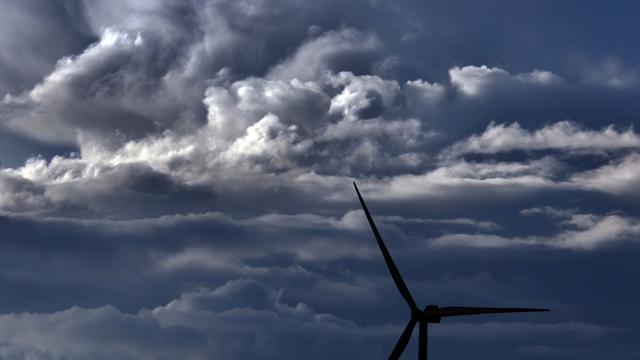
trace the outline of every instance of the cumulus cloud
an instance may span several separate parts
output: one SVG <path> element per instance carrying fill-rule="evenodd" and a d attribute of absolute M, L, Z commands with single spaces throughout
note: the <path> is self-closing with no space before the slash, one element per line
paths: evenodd
<path fill-rule="evenodd" d="M 344 72 L 332 79 L 333 86 L 342 88 L 341 93 L 335 96 L 332 100 L 330 107 L 330 113 L 340 113 L 345 119 L 352 120 L 361 118 L 365 119 L 377 117 L 387 110 L 393 109 L 397 105 L 399 96 L 399 85 L 394 81 L 385 80 L 377 76 L 355 76 L 351 73 Z"/>
<path fill-rule="evenodd" d="M 322 125 L 322 120 L 326 113 L 330 99 L 330 95 L 325 94 L 316 82 L 302 82 L 298 80 L 292 80 L 287 82 L 279 80 L 247 79 L 235 82 L 227 88 L 221 87 L 210 87 L 207 91 L 204 101 L 208 110 L 208 118 L 209 126 L 215 130 L 217 136 L 223 139 L 232 139 L 242 134 L 248 126 L 256 122 L 269 113 L 285 119 L 288 124 L 299 126 L 306 130 L 312 130 Z"/>
<path fill-rule="evenodd" d="M 224 160 L 234 164 L 242 163 L 245 159 L 254 164 L 258 164 L 274 170 L 283 169 L 293 167 L 287 162 L 296 154 L 303 154 L 309 150 L 311 143 L 300 141 L 295 134 L 296 126 L 292 125 L 288 127 L 284 126 L 275 115 L 270 114 L 248 128 L 245 136 L 235 140 L 228 149 L 223 152 L 221 156 Z"/>
<path fill-rule="evenodd" d="M 3 125 L 44 141 L 71 144 L 103 142 L 112 147 L 120 146 L 125 142 L 169 129 L 190 130 L 204 122 L 203 98 L 210 104 L 209 95 L 203 95 L 210 84 L 228 80 L 230 76 L 247 76 L 274 65 L 272 56 L 248 57 L 246 48 L 265 47 L 266 54 L 279 47 L 272 43 L 274 38 L 286 32 L 283 26 L 273 26 L 273 22 L 291 12 L 305 11 L 299 2 L 281 3 L 274 7 L 266 2 L 251 5 L 232 2 L 208 2 L 177 5 L 162 1 L 152 1 L 141 4 L 128 1 L 119 1 L 109 5 L 87 2 L 83 8 L 89 25 L 99 40 L 79 54 L 62 58 L 54 70 L 30 91 L 6 96 L 3 101 L 4 113 Z M 299 44 L 303 39 L 291 37 L 289 47 L 300 45 L 296 56 L 280 64 L 291 76 L 285 80 L 314 80 L 327 71 L 350 69 L 360 62 L 359 53 L 375 49 L 380 46 L 372 35 L 366 35 L 351 27 L 335 31 L 329 31 L 305 44 Z M 289 102 L 302 113 L 288 113 L 286 117 L 298 117 L 311 109 L 299 100 Z M 311 58 L 317 65 L 306 75 L 293 73 L 296 62 L 303 64 L 306 72 Z M 226 56 L 236 48 L 237 56 Z M 326 56 L 318 56 L 318 50 L 326 51 Z M 263 41 L 254 35 L 258 28 Z M 123 11 L 127 16 L 114 15 Z M 246 61 L 237 61 L 244 56 Z"/>
<path fill-rule="evenodd" d="M 165 176 L 168 183 L 174 181 L 185 186 L 221 184 L 238 181 L 233 178 L 243 173 L 268 175 L 274 171 L 296 171 L 282 176 L 291 181 L 302 173 L 348 174 L 365 170 L 395 171 L 421 167 L 427 157 L 418 150 L 431 136 L 417 119 L 400 117 L 402 90 L 397 82 L 374 76 L 357 76 L 350 72 L 326 73 L 314 81 L 302 82 L 296 79 L 288 81 L 250 78 L 233 82 L 227 85 L 213 85 L 206 90 L 204 102 L 208 112 L 207 123 L 197 126 L 193 133 L 174 128 L 155 134 L 156 130 L 141 138 L 127 139 L 116 134 L 98 139 L 91 129 L 93 123 L 76 127 L 62 127 L 67 131 L 76 132 L 80 148 L 79 155 L 70 157 L 56 156 L 52 160 L 33 159 L 20 168 L 6 171 L 42 185 L 57 186 L 49 194 L 61 194 L 60 188 L 70 189 L 85 186 L 98 190 L 107 183 L 95 184 L 108 173 L 118 177 L 134 168 L 153 177 Z M 100 43 L 95 47 L 112 46 L 121 42 L 131 46 L 144 41 L 121 33 L 112 33 L 107 45 Z M 61 92 L 61 90 L 48 90 L 48 80 L 30 93 Z M 332 156 L 332 150 L 351 154 L 339 160 Z M 56 81 L 67 81 L 69 77 L 54 73 Z M 16 103 L 22 99 L 8 99 Z M 161 126 L 154 120 L 154 126 Z"/>

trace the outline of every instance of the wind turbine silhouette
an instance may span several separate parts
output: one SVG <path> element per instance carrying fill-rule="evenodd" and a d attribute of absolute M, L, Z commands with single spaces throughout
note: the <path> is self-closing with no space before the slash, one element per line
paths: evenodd
<path fill-rule="evenodd" d="M 549 309 L 523 308 L 470 307 L 449 306 L 445 307 L 429 304 L 422 310 L 419 309 L 386 247 L 378 230 L 355 182 L 354 186 L 360 202 L 376 239 L 390 273 L 400 293 L 408 305 L 411 311 L 411 317 L 389 357 L 389 359 L 397 360 L 405 349 L 410 339 L 416 324 L 419 324 L 419 343 L 418 360 L 427 360 L 428 328 L 428 323 L 440 323 L 443 317 L 483 314 L 505 313 L 528 312 L 541 312 L 550 311 Z"/>

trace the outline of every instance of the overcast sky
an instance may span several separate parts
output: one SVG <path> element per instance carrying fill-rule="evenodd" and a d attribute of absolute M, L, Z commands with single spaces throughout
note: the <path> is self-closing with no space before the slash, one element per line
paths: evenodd
<path fill-rule="evenodd" d="M 390 353 L 410 314 L 391 280 L 351 185 L 356 180 L 400 269 L 419 304 L 548 307 L 552 313 L 480 316 L 442 321 L 431 329 L 429 351 L 433 359 L 570 359 L 639 359 L 640 267 L 640 90 L 639 5 L 632 1 L 572 1 L 192 0 L 0 0 L 0 359 L 384 359 Z M 403 358 L 414 358 L 417 348 L 414 338 Z"/>

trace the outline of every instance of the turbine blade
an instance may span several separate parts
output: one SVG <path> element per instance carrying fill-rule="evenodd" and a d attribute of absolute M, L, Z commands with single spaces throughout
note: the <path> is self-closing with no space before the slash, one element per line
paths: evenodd
<path fill-rule="evenodd" d="M 411 309 L 412 310 L 419 310 L 399 271 L 396 266 L 388 250 L 385 245 L 379 232 L 365 203 L 355 182 L 354 181 L 354 186 L 360 202 L 372 230 L 374 234 L 390 273 L 399 291 Z"/>
<path fill-rule="evenodd" d="M 388 359 L 391 360 L 398 360 L 406 347 L 411 337 L 414 328 L 417 322 L 417 319 L 412 318 L 406 326 L 396 344 L 393 350 Z"/>
<path fill-rule="evenodd" d="M 457 307 L 441 307 L 436 310 L 439 316 L 443 317 L 456 316 L 470 315 L 483 314 L 506 313 L 533 312 L 545 312 L 550 311 L 549 309 L 529 308 L 506 308 L 484 307 Z"/>

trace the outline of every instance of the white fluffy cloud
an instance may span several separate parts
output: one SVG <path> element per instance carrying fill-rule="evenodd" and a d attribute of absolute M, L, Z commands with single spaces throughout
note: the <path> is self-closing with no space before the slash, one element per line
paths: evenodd
<path fill-rule="evenodd" d="M 469 96 L 479 96 L 490 90 L 493 86 L 509 86 L 530 85 L 547 86 L 555 84 L 561 81 L 558 76 L 548 71 L 537 70 L 527 73 L 512 75 L 508 72 L 500 68 L 494 67 L 490 68 L 485 65 L 480 66 L 475 66 L 453 67 L 449 72 L 451 83 L 463 94 Z"/>
<path fill-rule="evenodd" d="M 304 130 L 311 131 L 324 125 L 324 118 L 329 106 L 330 94 L 326 94 L 317 82 L 302 82 L 295 79 L 290 81 L 272 80 L 250 78 L 235 82 L 227 88 L 221 87 L 208 87 L 204 101 L 207 107 L 209 126 L 216 132 L 212 135 L 224 140 L 236 138 L 244 133 L 247 128 L 270 113 L 282 118 L 287 124 L 299 126 Z"/>
<path fill-rule="evenodd" d="M 613 194 L 628 195 L 636 195 L 640 186 L 640 154 L 633 153 L 620 160 L 593 170 L 574 175 L 571 180 L 578 185 L 590 189 Z"/>

